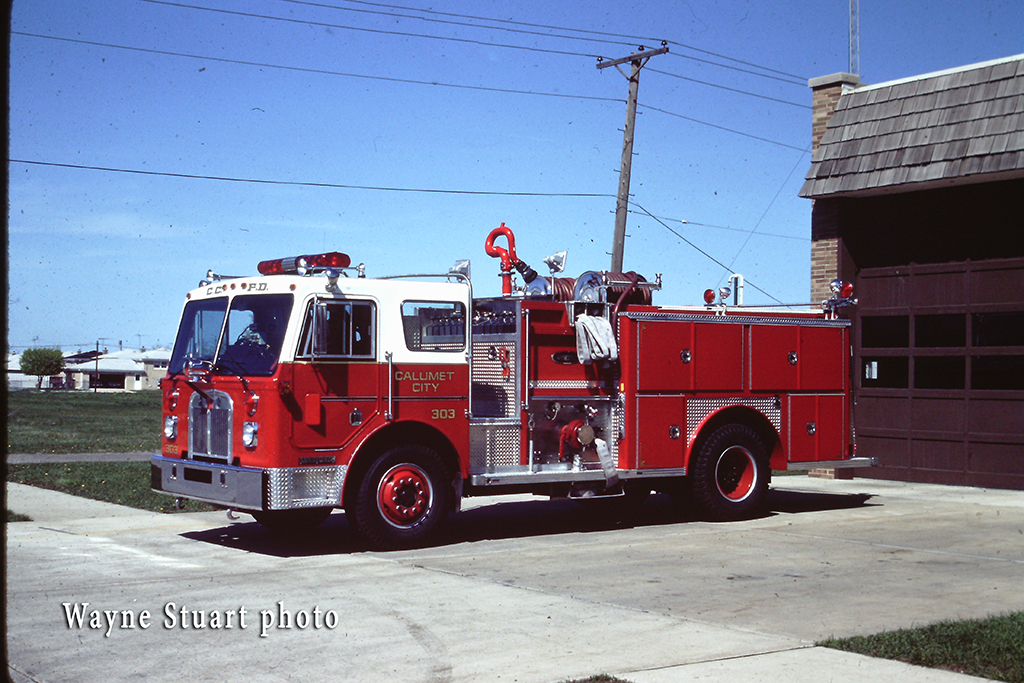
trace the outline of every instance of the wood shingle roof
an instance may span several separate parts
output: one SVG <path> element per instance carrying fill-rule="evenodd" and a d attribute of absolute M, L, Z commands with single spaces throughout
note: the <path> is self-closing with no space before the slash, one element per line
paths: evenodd
<path fill-rule="evenodd" d="M 849 90 L 842 94 L 815 154 L 799 196 L 813 198 L 842 195 L 867 195 L 915 190 L 935 186 L 1024 177 L 1024 54 L 963 68 Z"/>

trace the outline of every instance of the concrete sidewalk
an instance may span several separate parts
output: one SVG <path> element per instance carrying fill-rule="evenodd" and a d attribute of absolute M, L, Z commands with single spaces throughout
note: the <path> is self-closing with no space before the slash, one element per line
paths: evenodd
<path fill-rule="evenodd" d="M 808 683 L 890 680 L 913 683 L 977 680 L 962 675 L 815 647 L 824 603 L 836 636 L 874 627 L 863 613 L 846 623 L 842 618 L 868 608 L 883 623 L 972 616 L 945 582 L 959 582 L 980 612 L 1024 610 L 1024 493 L 865 480 L 839 481 L 780 476 L 771 517 L 734 524 L 646 521 L 624 528 L 592 529 L 573 515 L 577 507 L 525 496 L 471 499 L 448 544 L 397 553 L 368 553 L 356 544 L 342 514 L 333 515 L 321 534 L 306 543 L 274 540 L 244 515 L 231 524 L 223 512 L 166 515 L 135 510 L 9 483 L 7 507 L 34 520 L 8 525 L 9 672 L 13 681 L 99 681 L 128 679 L 146 665 L 149 680 L 217 680 L 228 666 L 259 678 L 273 669 L 274 679 L 330 680 L 499 681 L 550 683 L 607 672 L 633 683 L 666 683 L 684 680 Z M 61 601 L 90 601 L 97 609 L 158 605 L 169 597 L 196 607 L 244 604 L 335 605 L 346 633 L 284 634 L 263 640 L 253 635 L 190 632 L 115 633 L 108 639 L 87 629 L 70 630 L 57 619 Z M 762 610 L 757 601 L 795 585 L 785 602 Z M 777 571 L 771 548 L 794 570 Z M 656 500 L 644 506 L 652 520 L 662 513 Z M 877 602 L 865 605 L 859 592 L 870 587 Z M 337 661 L 336 667 L 309 667 L 311 659 Z M 877 564 L 892 565 L 876 577 L 870 573 Z M 83 558 L 71 573 L 68 558 Z M 817 564 L 832 565 L 817 576 Z"/>

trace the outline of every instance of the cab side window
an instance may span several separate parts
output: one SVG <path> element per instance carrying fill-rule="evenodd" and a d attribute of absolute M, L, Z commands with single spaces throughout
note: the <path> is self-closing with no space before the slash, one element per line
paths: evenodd
<path fill-rule="evenodd" d="M 460 302 L 437 302 L 407 301 L 402 304 L 402 317 L 407 349 L 414 351 L 463 351 L 466 345 L 466 313 L 464 304 Z"/>
<path fill-rule="evenodd" d="M 305 316 L 297 354 L 299 358 L 344 358 L 373 359 L 375 355 L 374 333 L 375 329 L 375 304 L 371 302 L 349 301 L 314 301 L 309 304 Z"/>

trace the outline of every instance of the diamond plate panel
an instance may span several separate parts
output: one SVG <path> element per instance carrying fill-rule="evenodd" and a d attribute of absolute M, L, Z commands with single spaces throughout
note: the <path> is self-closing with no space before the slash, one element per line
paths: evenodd
<path fill-rule="evenodd" d="M 473 414 L 477 417 L 517 417 L 519 410 L 515 379 L 517 364 L 516 345 L 514 341 L 496 341 L 494 342 L 474 342 L 473 347 L 473 377 L 472 382 Z"/>
<path fill-rule="evenodd" d="M 688 400 L 686 406 L 688 442 L 692 442 L 698 429 L 710 414 L 724 407 L 739 405 L 751 407 L 764 415 L 781 434 L 781 406 L 775 397 L 769 398 L 735 398 L 713 399 L 696 399 Z"/>
<path fill-rule="evenodd" d="M 268 503 L 268 509 L 276 510 L 298 508 L 336 506 L 340 504 L 342 487 L 346 471 L 346 465 L 325 467 L 275 468 L 266 470 L 266 499 Z"/>
<path fill-rule="evenodd" d="M 518 423 L 503 425 L 472 425 L 470 431 L 470 468 L 473 473 L 493 472 L 500 468 L 520 467 L 520 450 L 521 430 Z"/>

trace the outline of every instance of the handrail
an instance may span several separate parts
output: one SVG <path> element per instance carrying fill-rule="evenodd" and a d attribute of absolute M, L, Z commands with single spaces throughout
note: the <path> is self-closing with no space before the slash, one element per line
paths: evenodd
<path fill-rule="evenodd" d="M 388 407 L 385 416 L 385 420 L 389 422 L 393 421 L 394 417 L 393 408 L 393 353 L 390 351 L 385 352 L 385 356 L 388 366 L 387 387 L 388 385 Z"/>

